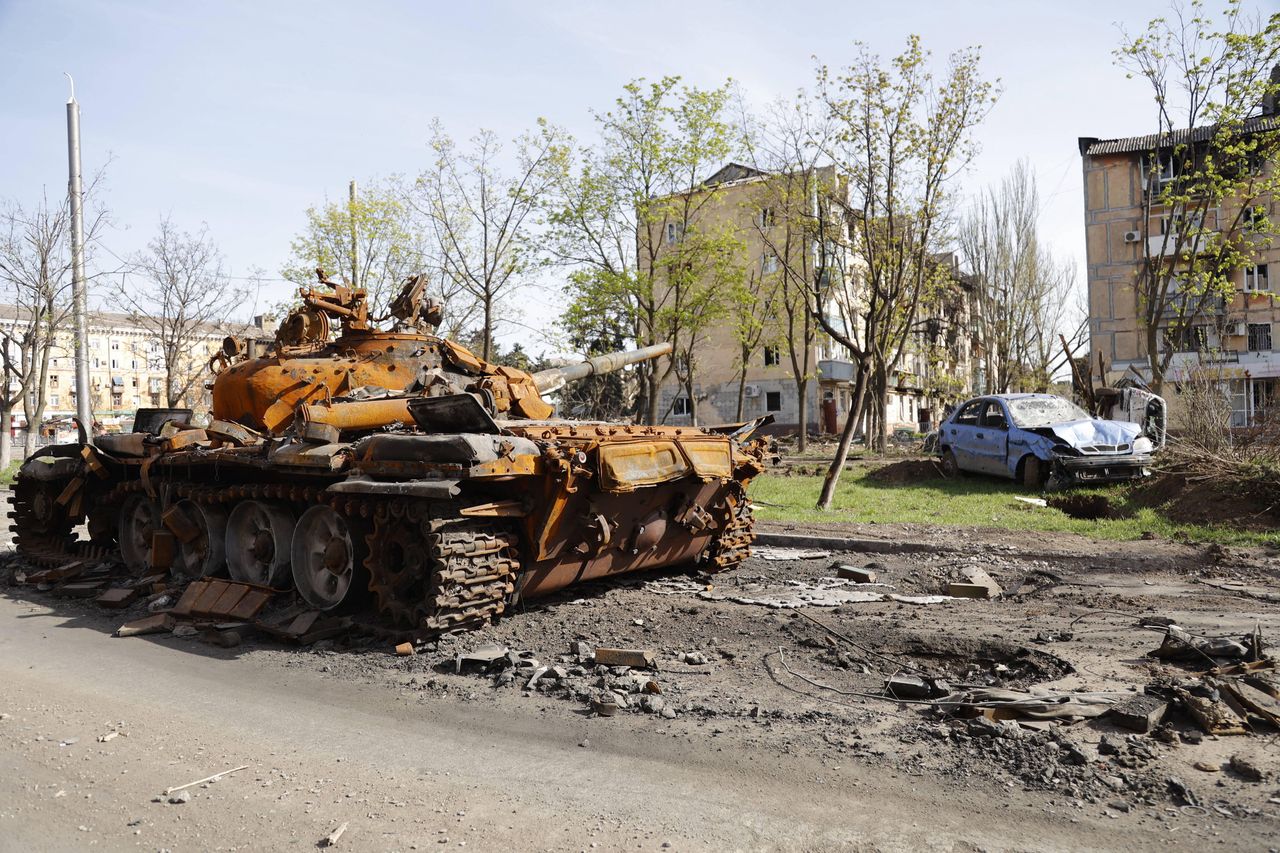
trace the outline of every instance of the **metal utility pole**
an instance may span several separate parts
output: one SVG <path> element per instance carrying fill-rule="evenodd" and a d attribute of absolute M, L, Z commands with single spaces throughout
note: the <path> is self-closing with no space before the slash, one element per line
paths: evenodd
<path fill-rule="evenodd" d="M 351 247 L 351 278 L 350 283 L 353 288 L 359 286 L 357 277 L 358 271 L 358 252 L 356 215 L 357 205 L 357 182 L 351 179 L 349 187 L 349 212 Z"/>
<path fill-rule="evenodd" d="M 71 85 L 71 96 L 67 103 L 68 153 L 69 157 L 69 196 L 71 219 L 71 242 L 73 273 L 73 307 L 75 330 L 75 352 L 77 416 L 88 439 L 92 444 L 94 424 L 88 363 L 88 348 L 87 299 L 84 264 L 83 201 L 79 130 L 79 106 L 74 94 L 74 82 L 70 74 L 66 74 Z"/>

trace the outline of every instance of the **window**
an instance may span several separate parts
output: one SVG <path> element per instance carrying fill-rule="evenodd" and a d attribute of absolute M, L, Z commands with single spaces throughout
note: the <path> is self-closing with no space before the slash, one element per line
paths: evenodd
<path fill-rule="evenodd" d="M 772 208 L 764 208 L 760 210 L 758 223 L 761 229 L 765 229 L 773 227 L 775 223 L 775 214 Z"/>
<path fill-rule="evenodd" d="M 1166 331 L 1165 336 L 1167 345 L 1177 352 L 1202 352 L 1208 350 L 1208 338 L 1207 327 L 1203 325 L 1193 325 L 1179 328 L 1169 327 Z"/>
<path fill-rule="evenodd" d="M 111 368 L 113 369 L 117 369 L 118 367 L 118 361 L 115 359 L 111 359 Z"/>
<path fill-rule="evenodd" d="M 1271 323 L 1250 323 L 1247 325 L 1248 351 L 1270 351 L 1272 348 Z"/>
<path fill-rule="evenodd" d="M 118 341 L 112 341 L 110 345 L 111 350 L 115 351 L 119 350 L 120 346 Z"/>
<path fill-rule="evenodd" d="M 781 364 L 780 351 L 777 346 L 764 346 L 764 366 L 775 366 Z"/>
<path fill-rule="evenodd" d="M 132 360 L 131 361 L 131 369 L 135 369 L 135 371 L 138 367 L 138 363 L 136 359 Z"/>
<path fill-rule="evenodd" d="M 673 406 L 673 414 L 677 416 L 687 416 L 692 414 L 692 408 L 691 401 L 688 396 L 681 395 L 674 398 Z"/>
<path fill-rule="evenodd" d="M 782 407 L 781 395 L 781 391 L 768 391 L 766 394 L 766 411 L 773 412 L 781 411 Z"/>
<path fill-rule="evenodd" d="M 55 408 L 59 406 L 59 395 L 55 394 L 51 394 L 48 399 L 49 405 Z"/>
<path fill-rule="evenodd" d="M 666 241 L 668 245 L 675 245 L 683 238 L 684 229 L 682 225 L 675 223 L 668 223 L 666 227 Z"/>
<path fill-rule="evenodd" d="M 1257 232 L 1266 230 L 1268 219 L 1265 208 L 1260 206 L 1249 206 L 1243 211 L 1242 218 L 1243 227 L 1246 232 Z"/>
<path fill-rule="evenodd" d="M 999 403 L 995 401 L 991 401 L 987 405 L 981 419 L 981 426 L 994 429 L 1007 429 L 1008 427 L 1004 412 Z"/>
<path fill-rule="evenodd" d="M 1150 187 L 1154 184 L 1154 189 L 1159 190 L 1162 185 L 1173 180 L 1179 171 L 1174 153 L 1170 151 L 1164 151 L 1152 158 L 1145 158 L 1140 161 L 1143 186 Z"/>
<path fill-rule="evenodd" d="M 1264 291 L 1269 290 L 1268 271 L 1268 264 L 1260 264 L 1252 266 L 1246 266 L 1244 272 L 1244 291 Z"/>
<path fill-rule="evenodd" d="M 58 388 L 60 379 L 59 375 L 53 374 L 50 378 L 50 384 L 51 388 Z"/>
<path fill-rule="evenodd" d="M 953 423 L 974 426 L 978 424 L 979 413 L 984 401 L 979 400 L 969 402 L 960 409 L 953 418 Z"/>
<path fill-rule="evenodd" d="M 778 258 L 776 254 L 770 252 L 762 256 L 762 273 L 767 274 L 776 273 L 778 269 Z"/>

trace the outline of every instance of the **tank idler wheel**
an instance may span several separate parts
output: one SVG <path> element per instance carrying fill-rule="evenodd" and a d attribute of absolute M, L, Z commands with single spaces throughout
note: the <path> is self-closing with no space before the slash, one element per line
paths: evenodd
<path fill-rule="evenodd" d="M 184 532 L 175 531 L 177 539 L 177 558 L 174 568 L 189 578 L 212 576 L 226 573 L 225 544 L 227 520 L 227 512 L 222 506 L 214 504 L 201 504 L 189 499 L 177 501 L 173 508 L 182 515 Z"/>
<path fill-rule="evenodd" d="M 290 552 L 295 524 L 294 514 L 286 507 L 255 500 L 248 500 L 237 504 L 228 517 L 225 532 L 225 557 L 230 577 L 237 581 L 284 588 L 290 584 Z"/>
<path fill-rule="evenodd" d="M 147 495 L 141 492 L 128 495 L 120 508 L 118 526 L 118 539 L 121 555 L 127 566 L 135 572 L 141 572 L 151 568 L 153 537 L 156 532 L 164 530 L 159 505 Z"/>
<path fill-rule="evenodd" d="M 330 506 L 321 504 L 310 507 L 298 519 L 291 545 L 292 577 L 299 595 L 312 607 L 327 611 L 355 603 L 359 593 L 367 587 L 363 564 L 364 535 L 353 529 L 357 522 L 340 514 Z"/>

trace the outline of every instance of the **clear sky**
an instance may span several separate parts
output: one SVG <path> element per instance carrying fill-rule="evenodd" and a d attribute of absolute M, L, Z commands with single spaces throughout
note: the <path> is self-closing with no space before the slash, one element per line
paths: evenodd
<path fill-rule="evenodd" d="M 34 201 L 43 186 L 61 194 L 66 182 L 64 70 L 76 78 L 86 173 L 112 155 L 108 199 L 119 228 L 107 235 L 107 245 L 122 257 L 144 245 L 164 213 L 186 230 L 206 223 L 237 275 L 258 266 L 277 276 L 308 205 L 345 195 L 347 180 L 420 171 L 428 161 L 425 140 L 434 115 L 459 139 L 484 126 L 511 137 L 544 116 L 583 138 L 591 134 L 590 109 L 606 109 L 628 79 L 677 74 L 694 84 L 711 86 L 733 77 L 760 103 L 812 83 L 815 56 L 833 67 L 847 62 L 858 39 L 889 56 L 915 31 L 937 58 L 965 45 L 982 45 L 984 72 L 1003 81 L 1004 95 L 979 132 L 983 152 L 964 182 L 970 192 L 998 180 L 1018 158 L 1029 158 L 1038 175 L 1045 204 L 1043 228 L 1057 250 L 1077 258 L 1083 285 L 1084 241 L 1079 136 L 1122 136 L 1150 132 L 1152 112 L 1149 93 L 1112 64 L 1119 23 L 1134 31 L 1169 8 L 1165 0 L 1046 2 L 707 2 L 585 3 L 557 2 L 134 2 L 130 0 L 0 0 L 0 196 Z M 554 287 L 524 303 L 531 317 L 551 318 L 556 298 Z M 263 306 L 282 299 L 289 287 L 280 283 L 260 298 Z M 507 333 L 536 351 L 542 346 L 514 326 Z M 243 317 L 250 306 L 227 310 Z"/>

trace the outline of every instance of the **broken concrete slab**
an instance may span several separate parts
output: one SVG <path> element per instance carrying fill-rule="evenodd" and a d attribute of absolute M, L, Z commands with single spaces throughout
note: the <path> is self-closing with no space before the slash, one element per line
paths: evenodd
<path fill-rule="evenodd" d="M 1144 694 L 1134 696 L 1110 708 L 1108 716 L 1115 725 L 1142 734 L 1148 733 L 1162 721 L 1168 706 L 1167 701 L 1151 695 Z"/>
<path fill-rule="evenodd" d="M 976 599 L 988 599 L 992 597 L 992 592 L 989 586 L 979 584 L 956 582 L 948 583 L 948 595 L 952 597 Z"/>
<path fill-rule="evenodd" d="M 851 580 L 856 583 L 869 584 L 876 583 L 877 576 L 876 572 L 868 569 L 845 565 L 836 564 L 835 568 L 837 577 L 844 579 Z"/>
<path fill-rule="evenodd" d="M 176 623 L 169 613 L 157 613 L 122 625 L 114 634 L 118 637 L 126 637 L 171 631 Z"/>
<path fill-rule="evenodd" d="M 112 609 L 122 609 L 140 597 L 142 590 L 136 587 L 119 588 L 109 589 L 96 596 L 95 602 L 101 606 Z"/>
<path fill-rule="evenodd" d="M 599 648 L 595 650 L 594 660 L 596 664 L 608 666 L 624 666 L 638 668 L 652 668 L 655 660 L 655 653 L 650 650 Z"/>
<path fill-rule="evenodd" d="M 461 673 L 463 666 L 467 664 L 477 664 L 487 669 L 499 661 L 507 657 L 509 650 L 506 646 L 488 645 L 466 652 L 459 652 L 456 657 L 455 664 L 455 673 Z"/>

